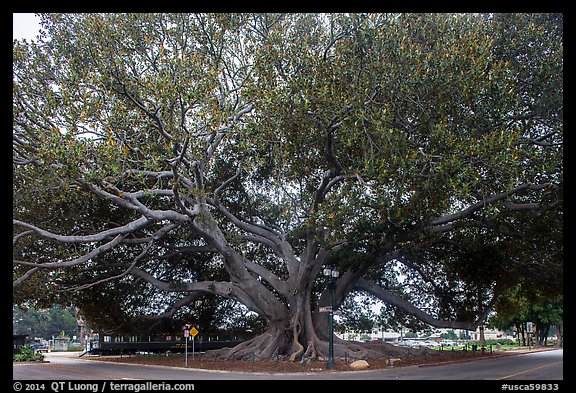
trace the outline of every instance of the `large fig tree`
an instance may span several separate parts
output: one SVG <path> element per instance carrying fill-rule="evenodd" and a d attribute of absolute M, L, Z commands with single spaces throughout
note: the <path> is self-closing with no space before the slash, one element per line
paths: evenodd
<path fill-rule="evenodd" d="M 561 272 L 562 119 L 562 17 L 557 15 L 215 14 L 47 14 L 42 17 L 43 35 L 32 43 L 15 41 L 13 48 L 13 242 L 14 300 L 20 302 L 56 293 L 77 304 L 94 323 L 104 326 L 127 324 L 130 319 L 169 321 L 210 298 L 241 304 L 266 322 L 266 332 L 224 353 L 229 356 L 288 357 L 327 355 L 327 314 L 318 310 L 330 302 L 321 271 L 326 267 L 340 271 L 334 294 L 335 308 L 356 291 L 367 292 L 387 304 L 432 326 L 473 329 L 483 321 L 501 290 L 514 285 L 521 272 Z M 358 357 L 378 356 L 384 344 L 370 348 L 337 340 L 336 355 L 350 350 Z"/>

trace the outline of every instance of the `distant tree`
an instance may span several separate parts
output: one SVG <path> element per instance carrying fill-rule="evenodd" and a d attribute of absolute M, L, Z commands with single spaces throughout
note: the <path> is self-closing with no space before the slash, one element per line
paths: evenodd
<path fill-rule="evenodd" d="M 458 337 L 454 331 L 455 330 L 450 330 L 449 332 L 443 333 L 440 334 L 440 337 L 444 339 L 449 339 L 453 340 L 458 339 Z"/>
<path fill-rule="evenodd" d="M 372 331 L 377 322 L 374 314 L 371 310 L 372 302 L 367 298 L 363 298 L 352 293 L 339 308 L 337 318 L 334 329 L 338 332 L 343 333 L 351 331 L 361 333 L 368 333 Z"/>
<path fill-rule="evenodd" d="M 53 336 L 57 337 L 63 333 L 67 337 L 71 337 L 79 334 L 79 329 L 73 308 L 65 308 L 59 305 L 53 307 L 48 309 L 37 310 L 33 307 L 27 310 L 23 311 L 16 307 L 13 310 L 13 321 L 17 321 L 14 327 L 15 334 L 28 334 L 31 338 L 38 337 L 50 338 Z"/>
<path fill-rule="evenodd" d="M 563 323 L 563 304 L 562 299 L 558 299 L 554 300 L 550 299 L 546 299 L 539 303 L 533 304 L 531 306 L 528 313 L 527 318 L 535 323 L 535 337 L 537 345 L 547 345 L 547 341 L 549 336 L 550 328 L 553 325 L 562 327 Z"/>
<path fill-rule="evenodd" d="M 497 313 L 490 321 L 490 324 L 502 330 L 508 329 L 513 326 L 521 337 L 523 345 L 527 345 L 527 341 L 528 337 L 526 327 L 526 322 L 532 322 L 534 326 L 535 339 L 537 345 L 546 345 L 551 326 L 557 326 L 562 333 L 563 321 L 563 295 L 558 295 L 555 299 L 541 293 L 535 288 L 518 285 L 505 292 L 496 304 L 495 309 Z M 559 335 L 560 342 L 562 340 L 561 333 Z"/>

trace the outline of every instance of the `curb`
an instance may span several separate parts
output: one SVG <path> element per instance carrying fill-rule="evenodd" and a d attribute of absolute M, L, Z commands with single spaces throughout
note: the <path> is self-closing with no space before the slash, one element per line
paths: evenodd
<path fill-rule="evenodd" d="M 514 350 L 506 351 L 496 355 L 497 356 L 491 355 L 487 357 L 470 358 L 466 359 L 458 360 L 418 365 L 418 367 L 435 367 L 439 366 L 452 364 L 457 363 L 464 363 L 482 360 L 487 360 L 504 357 L 524 355 L 526 354 L 562 349 L 560 348 L 552 348 L 548 349 L 544 349 L 524 350 Z"/>

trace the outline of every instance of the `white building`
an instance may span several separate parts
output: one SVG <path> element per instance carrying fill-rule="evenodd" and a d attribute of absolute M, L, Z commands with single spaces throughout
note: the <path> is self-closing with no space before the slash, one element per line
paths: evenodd
<path fill-rule="evenodd" d="M 361 333 L 353 331 L 337 334 L 340 339 L 361 341 L 372 340 L 379 340 L 392 342 L 401 340 L 409 330 L 403 327 L 401 333 L 399 328 L 398 331 L 383 330 L 379 327 L 374 329 L 369 333 Z M 476 341 L 480 339 L 480 328 L 478 328 L 474 331 L 462 330 L 463 329 L 435 328 L 430 334 L 421 332 L 418 332 L 418 338 L 426 337 L 426 338 L 438 341 L 442 340 L 441 335 L 453 331 L 457 337 L 457 339 L 467 337 L 471 340 Z M 484 336 L 486 340 L 503 338 L 512 339 L 514 338 L 508 335 L 504 332 L 494 329 L 484 328 Z"/>

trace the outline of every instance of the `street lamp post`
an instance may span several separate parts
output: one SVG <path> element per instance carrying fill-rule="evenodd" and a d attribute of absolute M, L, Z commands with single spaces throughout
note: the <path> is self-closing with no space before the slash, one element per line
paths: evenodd
<path fill-rule="evenodd" d="M 334 313 L 333 306 L 334 308 L 334 295 L 335 283 L 336 279 L 339 275 L 339 272 L 327 268 L 323 270 L 323 274 L 327 277 L 327 287 L 329 290 L 330 307 L 329 316 L 329 347 L 328 358 L 326 368 L 330 369 L 334 368 L 335 364 L 334 359 L 334 344 L 333 340 L 334 332 L 334 325 L 333 321 Z"/>

